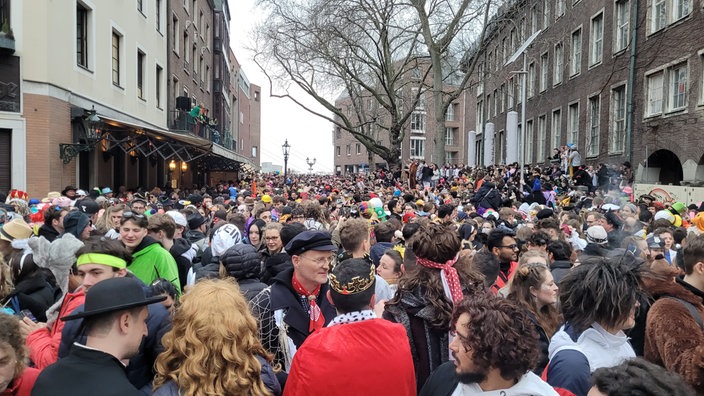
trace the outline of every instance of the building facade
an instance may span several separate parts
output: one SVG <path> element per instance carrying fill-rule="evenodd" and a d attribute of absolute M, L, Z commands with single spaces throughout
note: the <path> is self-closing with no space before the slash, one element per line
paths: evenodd
<path fill-rule="evenodd" d="M 81 188 L 110 187 L 144 188 L 212 184 L 221 176 L 233 181 L 241 164 L 256 164 L 225 145 L 221 117 L 229 124 L 225 110 L 213 117 L 214 24 L 217 20 L 213 0 L 132 0 L 125 2 L 97 2 L 89 0 L 65 0 L 43 3 L 39 6 L 30 2 L 4 0 L 0 5 L 3 23 L 0 32 L 0 190 L 24 189 L 37 198 L 49 191 L 60 191 L 67 185 L 76 185 Z M 197 115 L 192 111 L 196 106 L 200 109 Z"/>
<path fill-rule="evenodd" d="M 428 89 L 430 82 L 417 81 L 417 83 L 403 84 L 403 103 L 413 103 L 412 98 L 422 89 L 427 91 L 420 94 L 419 100 L 403 128 L 404 137 L 401 143 L 401 164 L 405 164 L 412 160 L 424 160 L 428 163 L 434 163 L 441 167 L 446 164 L 462 165 L 466 163 L 466 144 L 467 140 L 466 127 L 467 118 L 465 117 L 467 93 L 463 93 L 452 102 L 445 114 L 444 122 L 439 129 L 434 119 L 435 109 L 432 94 Z M 334 124 L 332 135 L 335 173 L 341 175 L 355 174 L 373 171 L 379 168 L 387 168 L 386 162 L 379 156 L 371 153 L 365 146 L 350 133 Z M 372 124 L 367 134 L 381 145 L 389 145 L 388 131 Z M 355 111 L 348 96 L 344 93 L 335 101 L 335 105 L 353 119 Z M 433 158 L 436 134 L 441 134 L 441 140 L 445 147 L 445 157 L 440 159 Z M 365 110 L 369 114 L 375 114 L 375 102 L 368 98 L 368 104 Z M 380 122 L 385 123 L 384 119 L 380 118 Z"/>
<path fill-rule="evenodd" d="M 704 36 L 697 34 L 696 26 L 704 26 L 701 0 L 621 0 L 601 2 L 581 0 L 525 0 L 509 2 L 493 19 L 493 28 L 482 48 L 476 71 L 476 86 L 468 102 L 476 111 L 468 111 L 472 157 L 470 164 L 482 165 L 504 163 L 516 157 L 514 150 L 520 151 L 518 137 L 525 133 L 523 157 L 527 165 L 545 165 L 554 148 L 574 143 L 588 165 L 632 163 L 640 181 L 680 184 L 704 180 L 704 150 L 695 143 L 702 131 L 701 123 L 704 119 Z M 511 133 L 511 125 L 506 123 L 511 111 L 518 117 L 518 134 Z M 534 33 L 536 38 L 521 55 L 512 57 Z M 525 100 L 525 128 L 521 120 L 522 100 Z M 526 91 L 521 91 L 521 80 L 525 75 Z"/>

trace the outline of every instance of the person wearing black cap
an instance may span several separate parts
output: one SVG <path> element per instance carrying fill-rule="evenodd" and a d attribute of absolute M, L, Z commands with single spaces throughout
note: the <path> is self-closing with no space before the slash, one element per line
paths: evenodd
<path fill-rule="evenodd" d="M 76 187 L 72 185 L 68 185 L 61 193 L 62 196 L 66 196 L 68 198 L 72 200 L 76 199 L 76 192 L 77 188 Z"/>
<path fill-rule="evenodd" d="M 332 242 L 330 234 L 324 231 L 308 230 L 297 235 L 286 245 L 285 250 L 290 255 L 293 266 L 274 277 L 272 285 L 258 294 L 251 302 L 252 313 L 258 318 L 260 338 L 265 349 L 275 355 L 275 363 L 281 364 L 282 370 L 289 371 L 294 353 L 310 334 L 326 326 L 335 316 L 336 310 L 325 297 L 328 290 L 328 271 L 337 248 Z M 287 336 L 281 337 L 279 332 L 284 327 Z"/>
<path fill-rule="evenodd" d="M 74 205 L 78 210 L 87 215 L 90 219 L 92 224 L 96 223 L 98 219 L 98 214 L 100 210 L 100 207 L 96 201 L 88 198 L 83 198 L 85 199 L 77 200 Z"/>
<path fill-rule="evenodd" d="M 184 238 L 190 243 L 191 243 L 196 250 L 196 254 L 192 261 L 194 263 L 200 263 L 203 255 L 209 244 L 209 240 L 206 235 L 207 227 L 207 218 L 201 215 L 198 211 L 187 216 L 188 228 L 190 229 L 184 233 Z"/>
<path fill-rule="evenodd" d="M 32 391 L 32 396 L 55 395 L 94 395 L 98 393 L 102 395 L 139 396 L 144 395 L 128 381 L 123 362 L 137 354 L 142 340 L 148 333 L 146 321 L 148 314 L 147 305 L 164 300 L 165 296 L 146 297 L 141 285 L 135 279 L 118 277 L 105 280 L 94 286 L 86 293 L 85 311 L 60 318 L 65 321 L 83 319 L 87 337 L 85 345 L 76 342 L 72 347 L 69 355 L 43 370 L 39 376 Z"/>

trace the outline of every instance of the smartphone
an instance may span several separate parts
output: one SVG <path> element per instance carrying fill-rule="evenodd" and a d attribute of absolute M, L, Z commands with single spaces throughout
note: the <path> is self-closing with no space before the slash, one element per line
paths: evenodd
<path fill-rule="evenodd" d="M 18 314 L 21 320 L 25 318 L 26 317 L 33 321 L 35 323 L 37 323 L 37 320 L 30 310 L 26 309 L 22 310 L 21 310 L 19 314 Z"/>

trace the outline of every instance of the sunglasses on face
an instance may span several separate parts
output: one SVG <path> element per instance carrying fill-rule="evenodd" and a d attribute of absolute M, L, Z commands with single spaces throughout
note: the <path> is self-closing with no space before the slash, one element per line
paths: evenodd
<path fill-rule="evenodd" d="M 145 218 L 145 216 L 141 214 L 136 213 L 129 211 L 125 211 L 127 212 L 123 212 L 122 217 L 124 219 L 135 218 L 140 219 Z"/>

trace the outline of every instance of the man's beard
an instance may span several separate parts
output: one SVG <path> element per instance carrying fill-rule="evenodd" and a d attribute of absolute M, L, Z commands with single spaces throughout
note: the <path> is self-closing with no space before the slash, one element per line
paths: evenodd
<path fill-rule="evenodd" d="M 487 379 L 487 374 L 484 372 L 461 372 L 456 374 L 458 378 L 459 382 L 464 384 L 481 383 Z"/>

